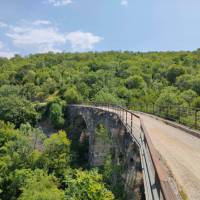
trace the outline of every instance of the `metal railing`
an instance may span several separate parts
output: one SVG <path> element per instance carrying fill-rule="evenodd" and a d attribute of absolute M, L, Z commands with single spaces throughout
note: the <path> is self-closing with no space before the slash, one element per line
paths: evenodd
<path fill-rule="evenodd" d="M 145 196 L 147 200 L 178 200 L 179 198 L 178 192 L 177 192 L 175 187 L 173 187 L 171 183 L 171 179 L 160 160 L 160 158 L 157 152 L 154 147 L 144 123 L 142 119 L 138 115 L 131 111 L 127 109 L 120 106 L 109 104 L 95 104 L 94 107 L 109 111 L 114 113 L 118 115 L 121 120 L 126 127 L 128 132 L 133 136 L 133 140 L 137 143 L 140 150 L 141 163 L 143 172 L 143 176 L 145 191 Z M 134 118 L 140 120 L 140 129 L 135 126 Z M 139 133 L 139 137 L 140 138 L 136 137 L 136 132 Z"/>
<path fill-rule="evenodd" d="M 186 107 L 177 105 L 165 105 L 159 106 L 154 103 L 147 103 L 145 104 L 143 103 L 133 104 L 133 108 L 135 111 L 139 111 L 152 114 L 169 120 L 177 122 L 180 124 L 182 124 L 195 129 L 200 130 L 200 109 L 190 107 Z"/>

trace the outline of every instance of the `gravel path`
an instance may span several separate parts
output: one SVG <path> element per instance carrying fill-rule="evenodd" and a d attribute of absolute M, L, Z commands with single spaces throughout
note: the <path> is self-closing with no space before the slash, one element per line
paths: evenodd
<path fill-rule="evenodd" d="M 155 147 L 159 152 L 166 162 L 178 184 L 182 187 L 183 191 L 187 194 L 189 200 L 200 200 L 200 139 L 189 134 L 181 130 L 168 125 L 164 123 L 149 116 L 140 114 L 144 121 L 144 123 Z"/>
<path fill-rule="evenodd" d="M 145 114 L 138 114 L 142 117 L 147 130 L 151 138 L 155 148 L 166 162 L 168 167 L 172 173 L 175 179 L 178 184 L 187 195 L 189 200 L 200 200 L 200 139 L 184 131 L 166 124 L 165 123 Z M 134 117 L 133 119 L 135 128 L 140 128 L 140 121 Z M 128 125 L 131 123 L 131 118 L 129 114 L 127 116 Z M 112 108 L 109 110 L 113 112 Z M 126 117 L 124 115 L 124 120 Z"/>

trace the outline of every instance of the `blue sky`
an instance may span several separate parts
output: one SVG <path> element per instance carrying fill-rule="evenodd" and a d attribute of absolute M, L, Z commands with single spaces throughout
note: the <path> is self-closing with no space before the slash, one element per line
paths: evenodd
<path fill-rule="evenodd" d="M 142 51 L 193 50 L 200 48 L 200 0 L 33 0 L 0 0 L 0 56 L 10 57 L 17 53 L 23 55 L 33 53 L 53 51 L 58 52 L 62 51 L 71 52 L 119 50 Z"/>

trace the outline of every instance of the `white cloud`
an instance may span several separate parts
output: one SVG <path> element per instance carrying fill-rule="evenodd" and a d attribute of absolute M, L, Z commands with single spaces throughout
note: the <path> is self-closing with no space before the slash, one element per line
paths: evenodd
<path fill-rule="evenodd" d="M 43 53 L 51 51 L 56 52 L 60 52 L 61 47 L 63 50 L 65 45 L 71 46 L 72 51 L 81 51 L 92 50 L 95 44 L 99 43 L 103 38 L 95 35 L 93 33 L 87 32 L 78 31 L 65 33 L 60 32 L 50 21 L 42 20 L 37 20 L 30 23 L 25 23 L 21 26 L 14 26 L 10 25 L 6 34 L 6 36 L 11 39 L 14 46 L 25 50 L 30 53 Z"/>
<path fill-rule="evenodd" d="M 33 48 L 37 50 L 39 52 L 56 51 L 60 51 L 55 47 L 65 43 L 66 41 L 65 35 L 59 32 L 56 28 L 52 27 L 39 28 L 29 27 L 14 27 L 11 32 L 6 34 L 6 35 L 12 39 L 14 45 L 20 48 Z"/>
<path fill-rule="evenodd" d="M 72 0 L 48 0 L 48 3 L 53 5 L 54 6 L 58 7 L 59 6 L 64 6 L 68 5 L 72 3 Z"/>
<path fill-rule="evenodd" d="M 50 25 L 52 23 L 50 21 L 46 20 L 37 20 L 33 22 L 33 25 Z"/>
<path fill-rule="evenodd" d="M 75 51 L 81 51 L 88 50 L 92 50 L 95 44 L 100 42 L 103 38 L 98 36 L 93 35 L 92 33 L 87 32 L 75 31 L 77 32 L 72 32 L 67 34 L 67 39 L 71 44 L 72 49 Z"/>
<path fill-rule="evenodd" d="M 121 0 L 121 5 L 124 6 L 128 6 L 128 0 Z"/>
<path fill-rule="evenodd" d="M 1 21 L 0 22 L 0 28 L 5 28 L 9 26 L 5 23 Z"/>

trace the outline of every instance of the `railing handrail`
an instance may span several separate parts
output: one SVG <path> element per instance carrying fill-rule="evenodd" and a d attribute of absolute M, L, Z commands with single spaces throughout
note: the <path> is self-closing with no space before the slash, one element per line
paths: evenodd
<path fill-rule="evenodd" d="M 136 103 L 132 105 L 134 109 L 134 110 L 152 114 L 166 119 L 178 122 L 178 123 L 197 130 L 200 130 L 200 108 L 188 107 L 180 105 L 169 104 L 169 105 L 163 104 L 165 105 L 158 105 L 155 103 L 149 102 L 151 103 Z"/>
<path fill-rule="evenodd" d="M 157 176 L 158 180 L 162 195 L 164 199 L 165 200 L 177 200 L 179 199 L 175 193 L 175 191 L 172 187 L 169 181 L 170 179 L 170 178 L 166 170 L 162 164 L 160 160 L 160 158 L 154 146 L 147 130 L 144 124 L 143 120 L 140 116 L 129 110 L 128 109 L 118 105 L 108 104 L 95 104 L 92 106 L 99 107 L 106 107 L 109 109 L 111 108 L 115 110 L 117 108 L 129 113 L 140 120 L 140 127 L 144 136 L 144 139 L 147 145 L 148 149 L 150 153 L 151 161 L 152 161 L 155 172 L 155 176 Z M 141 138 L 142 140 L 142 136 L 140 136 Z"/>
<path fill-rule="evenodd" d="M 139 103 L 136 105 L 141 105 L 139 106 L 144 105 L 154 105 L 158 107 L 178 107 L 188 109 L 199 112 L 200 110 L 200 108 L 193 107 L 191 106 L 186 106 L 180 105 L 176 104 L 178 105 L 172 104 L 170 104 L 166 105 L 168 104 L 158 105 L 156 103 L 152 102 L 145 103 L 143 102 L 144 103 Z"/>
<path fill-rule="evenodd" d="M 148 147 L 153 163 L 155 170 L 159 179 L 160 184 L 161 188 L 164 198 L 164 199 L 169 200 L 176 200 L 177 198 L 175 194 L 173 188 L 172 190 L 171 185 L 169 182 L 169 176 L 166 171 L 162 165 L 160 161 L 160 159 L 156 150 L 155 149 L 151 139 L 147 130 L 141 117 L 140 119 L 141 123 L 141 127 L 146 139 Z"/>
<path fill-rule="evenodd" d="M 155 170 L 159 179 L 160 184 L 163 195 L 165 200 L 176 200 L 177 198 L 175 194 L 173 188 L 172 190 L 171 185 L 169 182 L 169 177 L 166 171 L 161 164 L 157 151 L 155 149 L 151 139 L 147 130 L 145 126 L 142 118 L 131 111 L 127 110 L 127 109 L 120 106 L 120 108 L 121 108 L 126 111 L 138 118 L 139 118 L 141 126 L 142 131 L 143 131 L 145 138 L 147 142 L 148 147 L 152 160 Z"/>

